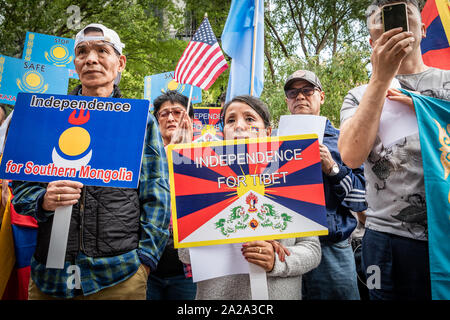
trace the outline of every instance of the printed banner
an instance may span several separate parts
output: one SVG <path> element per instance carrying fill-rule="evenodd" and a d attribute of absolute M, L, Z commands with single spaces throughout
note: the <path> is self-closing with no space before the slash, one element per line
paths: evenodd
<path fill-rule="evenodd" d="M 193 136 L 195 142 L 219 141 L 223 139 L 223 135 L 222 131 L 220 127 L 220 113 L 222 109 L 221 107 L 194 107 L 194 118 L 193 125 L 194 129 Z"/>
<path fill-rule="evenodd" d="M 15 105 L 18 92 L 62 94 L 67 94 L 68 84 L 68 75 L 67 70 L 46 64 L 42 64 L 31 61 L 26 61 L 10 57 L 0 55 L 0 103 Z"/>
<path fill-rule="evenodd" d="M 74 49 L 75 41 L 74 39 L 59 37 L 43 34 L 32 32 L 27 32 L 26 36 L 25 45 L 23 50 L 22 59 L 25 61 L 33 61 L 38 63 L 54 65 L 54 66 L 66 69 L 70 78 L 74 78 L 78 79 L 78 75 L 75 70 L 74 60 L 75 58 L 75 53 Z"/>
<path fill-rule="evenodd" d="M 181 84 L 177 83 L 174 79 L 174 71 L 144 77 L 144 99 L 150 100 L 150 110 L 153 111 L 153 101 L 160 95 L 164 93 L 169 90 L 175 90 L 189 98 L 191 85 L 187 84 Z M 201 88 L 194 86 L 191 101 L 192 104 L 201 103 L 202 101 L 202 92 Z"/>
<path fill-rule="evenodd" d="M 172 216 L 175 248 L 191 247 L 230 243 L 239 243 L 253 240 L 289 238 L 328 234 L 319 147 L 317 135 L 299 135 L 286 137 L 272 137 L 260 139 L 245 139 L 174 145 L 169 145 L 168 151 L 170 182 L 172 202 Z"/>
<path fill-rule="evenodd" d="M 433 300 L 450 300 L 450 247 L 448 246 L 450 230 L 450 118 L 450 101 L 442 100 L 417 94 L 402 90 L 406 94 L 412 97 L 416 111 L 419 129 L 420 141 L 424 173 L 425 190 L 427 213 L 431 285 Z"/>
<path fill-rule="evenodd" d="M 47 182 L 58 180 L 76 180 L 86 185 L 136 188 L 138 184 L 149 104 L 148 100 L 121 99 L 109 98 L 20 93 L 13 113 L 0 168 L 1 178 L 26 181 Z"/>

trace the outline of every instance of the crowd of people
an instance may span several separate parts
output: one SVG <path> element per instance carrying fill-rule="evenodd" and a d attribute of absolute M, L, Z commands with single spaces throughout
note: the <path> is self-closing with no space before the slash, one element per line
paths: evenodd
<path fill-rule="evenodd" d="M 450 72 L 429 67 L 423 63 L 420 48 L 421 39 L 426 36 L 417 0 L 407 0 L 409 31 L 398 28 L 384 32 L 379 8 L 391 0 L 375 0 L 366 12 L 370 36 L 372 73 L 368 84 L 351 90 L 342 103 L 340 130 L 327 119 L 323 141 L 319 146 L 324 190 L 328 235 L 274 240 L 259 240 L 242 243 L 242 254 L 247 261 L 266 270 L 269 299 L 342 300 L 378 299 L 383 300 L 409 299 L 429 300 L 431 296 L 426 219 L 426 214 L 412 222 L 398 218 L 398 214 L 413 197 L 425 198 L 424 176 L 418 134 L 407 137 L 387 149 L 377 136 L 383 104 L 386 98 L 413 106 L 411 98 L 390 87 L 395 78 L 404 89 L 450 101 L 443 84 L 450 82 Z M 249 274 L 230 275 L 193 283 L 189 248 L 175 249 L 173 244 L 168 166 L 166 152 L 169 144 L 189 143 L 193 141 L 193 114 L 186 97 L 175 91 L 168 91 L 155 99 L 153 114 L 149 114 L 138 189 L 113 188 L 85 186 L 76 181 L 58 180 L 47 184 L 17 181 L 12 181 L 13 205 L 18 214 L 33 216 L 39 222 L 36 249 L 31 261 L 31 277 L 29 285 L 29 299 L 134 299 L 138 300 L 251 299 Z M 76 35 L 74 63 L 81 83 L 70 95 L 122 98 L 119 88 L 120 73 L 126 68 L 126 57 L 122 53 L 123 45 L 117 33 L 101 24 L 90 24 Z M 272 136 L 272 122 L 268 106 L 257 97 L 244 95 L 234 97 L 223 105 L 220 118 L 224 139 L 262 138 Z M 313 71 L 297 70 L 285 80 L 286 112 L 293 114 L 320 115 L 327 91 Z M 55 208 L 73 205 L 64 270 L 45 268 Z M 366 287 L 367 269 L 371 266 L 378 266 L 381 273 L 379 286 Z M 67 267 L 78 265 L 80 280 L 79 286 L 68 286 Z M 375 169 L 381 158 L 387 174 L 381 174 Z M 425 226 L 422 230 L 413 224 Z"/>

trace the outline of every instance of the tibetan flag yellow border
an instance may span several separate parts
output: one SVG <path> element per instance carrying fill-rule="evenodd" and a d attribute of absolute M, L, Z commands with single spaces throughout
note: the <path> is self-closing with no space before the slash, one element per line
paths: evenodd
<path fill-rule="evenodd" d="M 440 18 L 449 44 L 450 44 L 450 1 L 448 0 L 435 0 L 436 2 L 436 6 L 439 13 Z"/>
<path fill-rule="evenodd" d="M 263 240 L 302 237 L 328 234 L 319 147 L 317 134 L 218 141 L 173 145 L 168 146 L 168 158 L 170 182 L 174 244 L 176 248 L 192 247 Z"/>

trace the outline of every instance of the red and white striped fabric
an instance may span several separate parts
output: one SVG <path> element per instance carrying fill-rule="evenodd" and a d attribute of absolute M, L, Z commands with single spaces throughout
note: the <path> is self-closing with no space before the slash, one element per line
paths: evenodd
<path fill-rule="evenodd" d="M 220 74 L 228 68 L 228 65 L 207 18 L 205 18 L 189 43 L 178 63 L 176 67 L 174 77 L 175 81 L 181 84 L 188 84 L 196 86 L 206 90 L 212 85 Z"/>

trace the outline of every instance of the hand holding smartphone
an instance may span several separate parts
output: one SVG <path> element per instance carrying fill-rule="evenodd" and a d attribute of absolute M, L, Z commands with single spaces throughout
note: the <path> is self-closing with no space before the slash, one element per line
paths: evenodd
<path fill-rule="evenodd" d="M 393 3 L 385 5 L 381 8 L 382 12 L 382 17 L 384 29 L 384 32 L 396 28 L 401 27 L 404 29 L 401 31 L 409 31 L 408 19 L 407 10 L 407 4 L 403 2 Z"/>

